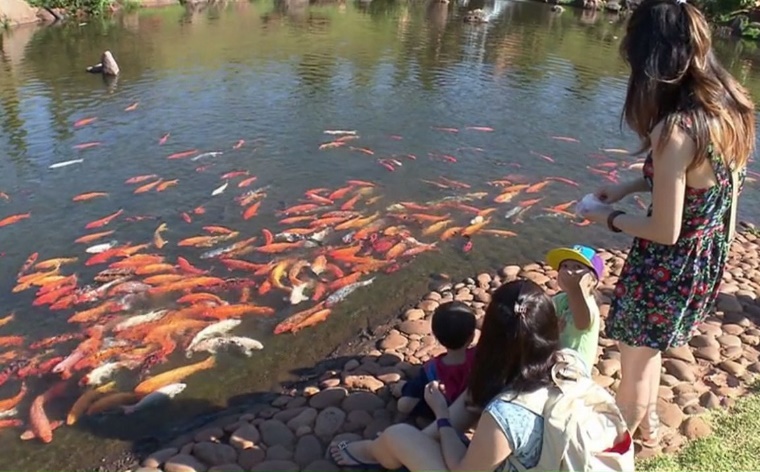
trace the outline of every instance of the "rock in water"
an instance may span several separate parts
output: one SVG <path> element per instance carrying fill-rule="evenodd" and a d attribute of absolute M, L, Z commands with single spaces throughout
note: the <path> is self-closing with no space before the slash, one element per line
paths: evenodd
<path fill-rule="evenodd" d="M 87 72 L 94 73 L 101 73 L 105 76 L 112 76 L 114 77 L 119 75 L 120 71 L 119 67 L 110 51 L 105 51 L 101 57 L 101 62 L 93 66 L 87 67 Z"/>

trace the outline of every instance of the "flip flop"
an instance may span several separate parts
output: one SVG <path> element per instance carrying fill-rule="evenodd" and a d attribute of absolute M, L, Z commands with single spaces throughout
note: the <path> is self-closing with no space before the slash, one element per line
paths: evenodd
<path fill-rule="evenodd" d="M 333 452 L 331 450 L 331 457 L 336 464 L 337 465 L 343 467 L 352 467 L 375 468 L 383 468 L 379 463 L 368 463 L 358 460 L 354 455 L 349 452 L 348 447 L 349 443 L 345 441 L 342 441 L 335 445 L 342 454 L 356 464 L 340 464 L 335 460 Z"/>

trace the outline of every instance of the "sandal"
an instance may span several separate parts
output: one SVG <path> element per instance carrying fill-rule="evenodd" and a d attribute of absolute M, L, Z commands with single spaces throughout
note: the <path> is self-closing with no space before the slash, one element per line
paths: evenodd
<path fill-rule="evenodd" d="M 330 448 L 331 456 L 336 465 L 343 467 L 381 468 L 380 463 L 371 463 L 358 460 L 348 449 L 349 443 L 345 441 L 342 441 Z"/>
<path fill-rule="evenodd" d="M 659 436 L 660 422 L 658 416 L 654 416 L 654 417 L 651 421 L 650 427 L 646 430 L 639 426 L 639 434 L 641 445 L 644 447 L 652 449 L 659 447 Z"/>

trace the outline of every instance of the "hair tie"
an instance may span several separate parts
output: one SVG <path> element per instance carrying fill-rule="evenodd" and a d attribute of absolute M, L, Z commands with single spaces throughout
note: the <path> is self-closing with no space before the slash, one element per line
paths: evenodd
<path fill-rule="evenodd" d="M 514 313 L 520 315 L 518 316 L 524 317 L 527 312 L 527 308 L 524 303 L 520 303 L 519 301 L 515 303 L 514 312 Z"/>

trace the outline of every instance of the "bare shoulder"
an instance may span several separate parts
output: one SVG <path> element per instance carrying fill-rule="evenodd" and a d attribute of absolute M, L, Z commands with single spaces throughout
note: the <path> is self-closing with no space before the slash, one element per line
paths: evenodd
<path fill-rule="evenodd" d="M 653 158 L 656 160 L 663 158 L 677 165 L 686 167 L 691 163 L 694 158 L 696 151 L 696 143 L 686 130 L 679 126 L 674 126 L 671 130 L 669 135 L 664 136 L 665 124 L 665 120 L 662 120 L 655 126 L 650 134 L 653 152 Z"/>

